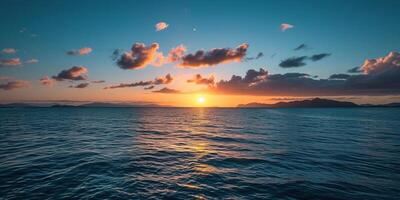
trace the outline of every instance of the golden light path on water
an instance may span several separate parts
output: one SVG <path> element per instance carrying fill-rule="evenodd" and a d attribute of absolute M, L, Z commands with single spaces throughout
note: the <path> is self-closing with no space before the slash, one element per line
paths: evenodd
<path fill-rule="evenodd" d="M 209 138 L 217 138 L 224 137 L 224 133 L 222 129 L 223 124 L 217 124 L 207 108 L 186 109 L 190 114 L 179 116 L 172 114 L 175 118 L 170 119 L 168 123 L 169 130 L 167 130 L 153 118 L 154 121 L 150 123 L 143 123 L 141 130 L 146 130 L 146 133 L 141 133 L 134 138 L 137 147 L 146 154 L 161 155 L 168 155 L 168 161 L 164 162 L 149 162 L 149 165 L 161 165 L 163 173 L 147 174 L 142 174 L 140 180 L 148 180 L 167 183 L 193 190 L 207 189 L 201 184 L 193 181 L 197 177 L 220 176 L 226 173 L 235 173 L 236 169 L 228 167 L 216 167 L 209 164 L 208 161 L 212 162 L 213 158 L 217 157 L 222 160 L 227 159 L 252 159 L 252 156 L 245 153 L 247 151 L 237 151 L 232 149 L 248 149 L 247 144 L 243 143 L 228 143 Z M 229 134 L 232 139 L 248 139 L 249 135 L 237 133 L 235 134 Z M 163 110 L 168 112 L 168 109 Z"/>

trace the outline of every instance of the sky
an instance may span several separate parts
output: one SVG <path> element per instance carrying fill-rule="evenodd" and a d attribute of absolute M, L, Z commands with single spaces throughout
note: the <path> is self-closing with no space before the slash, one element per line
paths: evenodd
<path fill-rule="evenodd" d="M 0 4 L 0 92 L 0 102 L 47 101 L 92 101 L 153 103 L 176 106 L 234 106 L 238 104 L 253 102 L 269 103 L 278 101 L 317 97 L 347 100 L 359 103 L 384 103 L 400 101 L 400 29 L 398 25 L 400 1 L 222 1 L 109 1 L 101 0 L 97 1 L 3 0 Z"/>

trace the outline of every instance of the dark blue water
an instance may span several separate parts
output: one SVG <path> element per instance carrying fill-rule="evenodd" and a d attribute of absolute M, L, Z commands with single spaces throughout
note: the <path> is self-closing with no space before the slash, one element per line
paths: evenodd
<path fill-rule="evenodd" d="M 0 199 L 400 199 L 400 109 L 383 108 L 319 109 L 192 109 L 146 108 L 1 108 L 0 113 Z"/>

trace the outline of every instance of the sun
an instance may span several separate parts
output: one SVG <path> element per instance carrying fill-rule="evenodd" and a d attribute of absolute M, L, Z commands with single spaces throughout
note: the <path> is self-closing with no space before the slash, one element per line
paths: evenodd
<path fill-rule="evenodd" d="M 197 103 L 200 104 L 204 104 L 206 100 L 204 96 L 199 96 L 197 99 Z"/>

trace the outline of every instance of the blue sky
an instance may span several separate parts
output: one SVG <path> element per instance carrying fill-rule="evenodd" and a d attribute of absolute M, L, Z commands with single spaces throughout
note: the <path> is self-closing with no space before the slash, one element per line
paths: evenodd
<path fill-rule="evenodd" d="M 35 58 L 40 62 L 32 65 L 25 65 L 19 69 L 0 68 L 1 75 L 15 77 L 36 82 L 40 77 L 53 75 L 72 66 L 88 66 L 90 71 L 89 75 L 92 80 L 105 80 L 110 83 L 145 80 L 170 73 L 205 74 L 218 74 L 217 79 L 229 79 L 233 74 L 244 75 L 248 69 L 265 68 L 271 73 L 303 72 L 325 78 L 334 73 L 345 73 L 349 68 L 360 66 L 365 59 L 385 56 L 391 51 L 399 51 L 400 41 L 400 29 L 398 25 L 400 1 L 394 1 L 93 1 L 36 1 L 2 0 L 0 4 L 0 22 L 3 27 L 0 31 L 0 49 L 14 48 L 18 50 L 17 55 L 23 60 Z M 177 45 L 184 44 L 190 53 L 202 49 L 235 47 L 243 43 L 249 43 L 248 56 L 254 56 L 261 51 L 265 56 L 259 59 L 247 62 L 224 64 L 195 70 L 178 68 L 171 64 L 160 67 L 150 66 L 140 70 L 121 70 L 110 58 L 112 51 L 117 48 L 128 50 L 136 41 L 149 45 L 153 42 L 159 43 L 161 51 L 166 52 Z M 280 68 L 279 64 L 282 60 L 294 56 L 312 55 L 319 53 L 331 53 L 332 55 L 318 62 L 308 62 L 306 66 L 297 68 Z M 72 49 L 78 49 L 82 47 L 91 47 L 94 51 L 88 56 L 66 56 L 65 52 Z M 158 32 L 154 31 L 154 25 L 162 20 L 170 25 L 166 30 Z M 282 32 L 279 27 L 282 22 L 292 24 L 294 28 Z M 303 43 L 309 46 L 309 50 L 299 51 L 292 50 Z"/>

